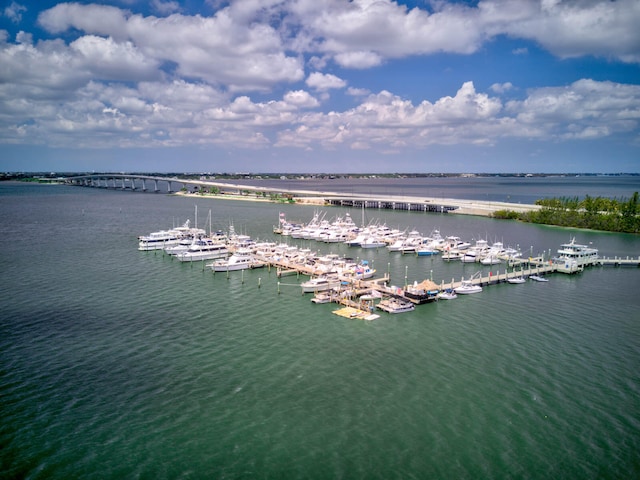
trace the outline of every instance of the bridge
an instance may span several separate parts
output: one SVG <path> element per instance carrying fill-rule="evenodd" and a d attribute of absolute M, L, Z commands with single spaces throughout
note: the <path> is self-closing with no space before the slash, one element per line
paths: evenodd
<path fill-rule="evenodd" d="M 79 186 L 148 191 L 151 185 L 154 193 L 164 191 L 171 193 L 185 189 L 192 191 L 209 192 L 214 186 L 223 194 L 233 194 L 240 195 L 245 192 L 270 193 L 295 197 L 302 203 L 310 203 L 359 208 L 367 208 L 401 210 L 438 213 L 455 213 L 487 216 L 498 210 L 508 210 L 521 212 L 540 209 L 539 205 L 534 205 L 471 200 L 408 196 L 352 194 L 322 191 L 285 189 L 262 186 L 253 186 L 199 179 L 186 179 L 175 177 L 154 176 L 137 174 L 115 174 L 99 173 L 65 177 L 61 180 L 66 183 Z"/>
<path fill-rule="evenodd" d="M 90 174 L 67 177 L 63 178 L 64 183 L 79 186 L 137 190 L 139 187 L 143 192 L 148 190 L 147 183 L 153 184 L 153 192 L 161 192 L 160 183 L 166 183 L 166 192 L 171 193 L 186 188 L 190 187 L 194 190 L 205 189 L 208 187 L 231 188 L 260 191 L 265 190 L 256 187 L 242 186 L 235 186 L 225 183 L 215 182 L 200 180 L 183 179 L 175 177 L 153 176 L 137 174 L 121 174 L 103 173 L 99 174 Z M 175 185 L 180 185 L 176 190 Z"/>

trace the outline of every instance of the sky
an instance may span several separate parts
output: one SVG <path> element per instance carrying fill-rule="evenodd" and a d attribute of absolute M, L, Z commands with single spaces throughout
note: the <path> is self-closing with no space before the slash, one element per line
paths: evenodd
<path fill-rule="evenodd" d="M 640 0 L 486 0 L 482 1 L 302 0 L 179 1 L 167 0 L 124 0 L 62 3 L 45 0 L 4 0 L 0 6 L 0 171 L 247 173 L 283 172 L 288 173 L 578 173 L 640 173 Z"/>

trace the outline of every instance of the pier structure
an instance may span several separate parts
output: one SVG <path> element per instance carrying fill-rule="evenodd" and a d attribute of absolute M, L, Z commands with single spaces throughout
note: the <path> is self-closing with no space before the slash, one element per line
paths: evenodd
<path fill-rule="evenodd" d="M 496 265 L 496 269 L 467 279 L 463 278 L 457 281 L 452 278 L 450 282 L 441 281 L 433 283 L 439 286 L 440 292 L 449 289 L 454 290 L 464 283 L 480 286 L 487 286 L 507 283 L 512 279 L 521 277 L 525 279 L 534 276 L 541 276 L 554 273 L 562 273 L 571 274 L 583 271 L 586 266 L 631 266 L 640 267 L 640 258 L 611 258 L 603 257 L 584 265 L 577 266 L 570 266 L 560 262 L 547 260 L 543 256 L 535 257 L 512 259 L 506 264 Z M 360 279 L 348 276 L 342 276 L 338 277 L 343 286 L 338 294 L 334 296 L 331 300 L 346 307 L 339 314 L 346 317 L 372 319 L 372 317 L 364 314 L 372 309 L 371 300 L 364 301 L 361 297 L 374 291 L 379 293 L 382 298 L 392 296 L 416 304 L 420 303 L 404 294 L 407 287 L 390 286 L 390 276 L 386 274 L 382 277 L 367 279 Z M 282 259 L 278 260 L 261 258 L 270 268 L 276 268 L 278 278 L 290 274 L 313 276 L 321 275 L 323 273 L 312 266 Z"/>
<path fill-rule="evenodd" d="M 429 200 L 420 200 L 413 198 L 388 198 L 372 199 L 344 197 L 337 196 L 326 198 L 325 201 L 328 205 L 346 207 L 400 210 L 424 212 L 439 213 L 447 213 L 456 210 L 457 206 L 451 204 L 437 203 L 433 203 Z"/>
<path fill-rule="evenodd" d="M 595 264 L 602 266 L 616 266 L 614 267 L 629 266 L 640 267 L 640 256 L 636 258 L 626 256 L 625 258 L 619 257 L 612 257 L 614 258 L 606 257 L 598 258 Z"/>

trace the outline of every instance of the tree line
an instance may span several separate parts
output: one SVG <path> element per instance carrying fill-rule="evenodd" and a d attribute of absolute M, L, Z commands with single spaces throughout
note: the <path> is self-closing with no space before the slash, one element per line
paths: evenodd
<path fill-rule="evenodd" d="M 540 210 L 527 212 L 517 212 L 509 210 L 502 210 L 494 212 L 493 217 L 501 219 L 516 219 L 524 222 L 607 231 L 631 233 L 640 233 L 640 193 L 636 192 L 629 198 L 622 198 L 592 197 L 588 195 L 581 199 L 577 197 L 560 197 L 540 199 L 534 203 L 541 206 Z"/>

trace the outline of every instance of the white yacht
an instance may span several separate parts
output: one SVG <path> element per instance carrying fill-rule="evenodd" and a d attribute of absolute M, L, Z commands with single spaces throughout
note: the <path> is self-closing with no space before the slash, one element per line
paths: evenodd
<path fill-rule="evenodd" d="M 213 259 L 223 257 L 229 253 L 225 243 L 215 241 L 209 238 L 198 238 L 200 239 L 195 239 L 186 251 L 178 253 L 175 257 L 180 261 L 185 262 L 205 260 Z"/>
<path fill-rule="evenodd" d="M 507 282 L 511 284 L 521 284 L 526 283 L 526 279 L 522 276 L 518 276 L 516 277 L 512 277 L 507 279 Z"/>
<path fill-rule="evenodd" d="M 483 291 L 482 286 L 473 284 L 473 280 L 480 277 L 481 273 L 477 272 L 468 280 L 463 279 L 460 286 L 455 288 L 454 291 L 457 294 L 470 294 L 479 293 Z"/>
<path fill-rule="evenodd" d="M 174 230 L 161 230 L 163 231 L 152 232 L 148 235 L 138 237 L 139 243 L 138 250 L 142 251 L 159 250 L 163 249 L 169 246 L 176 245 L 181 239 L 180 233 Z"/>
<path fill-rule="evenodd" d="M 394 297 L 391 297 L 386 299 L 381 300 L 376 306 L 377 308 L 390 313 L 401 313 L 413 311 L 415 309 L 415 305 L 411 302 Z"/>
<path fill-rule="evenodd" d="M 482 239 L 478 239 L 475 244 L 464 251 L 464 256 L 460 259 L 464 263 L 470 263 L 479 262 L 487 252 L 489 248 L 487 240 Z"/>
<path fill-rule="evenodd" d="M 230 257 L 223 259 L 221 258 L 214 261 L 210 266 L 214 272 L 220 272 L 233 271 L 261 267 L 266 264 L 256 258 L 250 249 L 244 248 L 238 248 Z"/>
<path fill-rule="evenodd" d="M 338 273 L 346 277 L 356 278 L 360 280 L 372 278 L 376 274 L 376 269 L 372 268 L 366 260 L 362 260 L 361 262 L 357 263 L 353 262 L 349 262 L 345 263 L 342 267 L 338 269 Z"/>
<path fill-rule="evenodd" d="M 583 270 L 585 266 L 593 265 L 597 263 L 598 259 L 598 249 L 585 245 L 575 243 L 575 237 L 568 243 L 562 244 L 560 248 L 557 252 L 558 256 L 552 259 L 557 266 L 558 270 L 564 273 L 573 273 Z"/>
<path fill-rule="evenodd" d="M 451 235 L 444 238 L 444 239 L 441 243 L 441 250 L 446 251 L 463 251 L 469 248 L 472 245 L 468 242 L 463 241 L 460 237 Z"/>
<path fill-rule="evenodd" d="M 364 241 L 360 242 L 359 246 L 362 248 L 366 248 L 367 249 L 385 247 L 386 243 L 382 240 L 377 237 L 373 236 L 369 236 L 364 239 Z"/>
<path fill-rule="evenodd" d="M 483 291 L 482 286 L 472 284 L 470 281 L 463 281 L 461 285 L 453 290 L 457 294 L 470 294 L 479 293 Z"/>
<path fill-rule="evenodd" d="M 320 276 L 311 279 L 307 281 L 301 283 L 302 293 L 310 293 L 328 290 L 334 288 L 340 287 L 340 281 L 337 277 L 329 276 Z"/>
<path fill-rule="evenodd" d="M 457 298 L 457 294 L 452 290 L 451 289 L 447 289 L 442 291 L 437 294 L 437 299 L 440 300 L 440 299 L 447 300 L 452 300 Z"/>
<path fill-rule="evenodd" d="M 530 275 L 529 278 L 530 279 L 537 282 L 546 282 L 550 281 L 546 278 L 540 275 L 534 274 L 535 275 Z"/>

